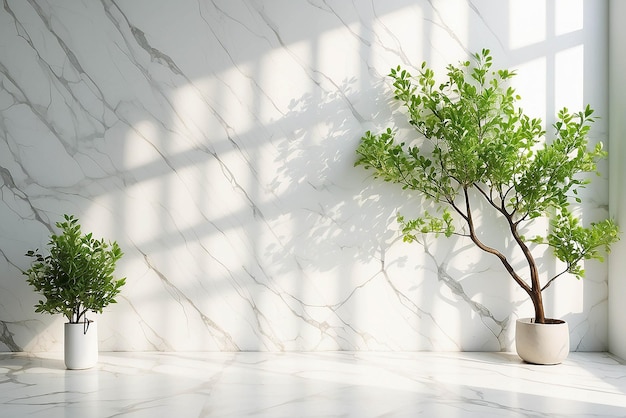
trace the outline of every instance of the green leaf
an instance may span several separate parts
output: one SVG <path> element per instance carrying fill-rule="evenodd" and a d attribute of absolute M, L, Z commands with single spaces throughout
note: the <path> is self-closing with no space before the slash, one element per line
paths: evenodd
<path fill-rule="evenodd" d="M 71 322 L 78 322 L 85 311 L 101 312 L 109 303 L 114 303 L 121 286 L 125 283 L 125 279 L 115 279 L 113 275 L 116 263 L 124 255 L 116 242 L 108 243 L 103 240 L 96 240 L 91 233 L 83 235 L 78 219 L 70 215 L 64 215 L 65 222 L 59 222 L 55 225 L 61 230 L 61 234 L 51 234 L 49 245 L 49 255 L 44 256 L 37 251 L 28 251 L 25 255 L 34 259 L 29 269 L 24 272 L 30 285 L 46 298 L 35 305 L 36 311 L 54 314 L 63 314 Z"/>

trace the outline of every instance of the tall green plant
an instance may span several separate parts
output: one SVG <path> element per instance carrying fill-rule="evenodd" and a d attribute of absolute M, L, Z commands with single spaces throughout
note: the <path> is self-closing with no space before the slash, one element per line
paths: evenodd
<path fill-rule="evenodd" d="M 46 300 L 40 300 L 35 306 L 37 313 L 63 314 L 70 323 L 87 322 L 86 313 L 90 311 L 100 313 L 109 303 L 116 303 L 115 297 L 119 294 L 121 286 L 125 285 L 125 278 L 115 280 L 113 276 L 116 262 L 124 255 L 116 242 L 109 243 L 93 238 L 91 233 L 83 235 L 78 219 L 64 214 L 65 222 L 57 222 L 56 226 L 61 229 L 61 235 L 52 234 L 49 243 L 49 255 L 45 256 L 37 251 L 27 251 L 26 256 L 34 259 L 30 268 L 23 273 L 27 276 L 27 282 L 38 292 L 44 296 Z"/>
<path fill-rule="evenodd" d="M 388 129 L 379 135 L 367 131 L 358 145 L 356 166 L 373 169 L 375 176 L 417 192 L 437 206 L 437 216 L 426 212 L 419 218 L 408 220 L 398 215 L 405 241 L 412 242 L 422 233 L 466 236 L 480 249 L 497 257 L 513 280 L 525 291 L 533 302 L 536 322 L 547 323 L 541 293 L 565 272 L 570 273 L 580 279 L 585 275 L 581 261 L 591 259 L 603 260 L 602 253 L 610 251 L 610 245 L 619 239 L 617 226 L 610 218 L 584 227 L 569 209 L 570 201 L 582 202 L 578 191 L 591 181 L 584 173 L 597 173 L 596 162 L 607 155 L 600 143 L 588 150 L 588 137 L 593 111 L 588 105 L 583 111 L 572 114 L 565 108 L 559 112 L 553 140 L 546 141 L 541 119 L 528 117 L 515 103 L 520 98 L 506 82 L 516 74 L 508 69 L 491 71 L 492 59 L 489 50 L 484 49 L 469 61 L 447 66 L 447 80 L 437 86 L 433 70 L 423 63 L 416 78 L 399 66 L 391 71 L 390 76 L 394 82 L 394 98 L 403 105 L 409 121 L 421 138 L 417 145 L 395 142 L 395 131 Z M 504 252 L 485 243 L 481 237 L 475 211 L 480 200 L 507 224 L 513 242 L 521 251 L 527 263 L 527 272 L 516 271 Z M 547 244 L 564 264 L 562 271 L 541 281 L 536 260 L 531 250 L 532 244 Z M 550 228 L 544 236 L 527 237 L 522 234 L 536 219 L 550 218 Z M 454 227 L 458 220 L 464 226 L 460 232 Z"/>

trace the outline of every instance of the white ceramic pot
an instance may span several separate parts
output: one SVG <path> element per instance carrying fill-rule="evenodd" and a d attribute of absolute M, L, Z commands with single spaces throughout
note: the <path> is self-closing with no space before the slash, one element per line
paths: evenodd
<path fill-rule="evenodd" d="M 64 356 L 65 364 L 68 369 L 85 369 L 90 368 L 97 364 L 98 358 L 98 345 L 97 324 L 93 321 L 86 323 L 65 323 L 64 330 Z"/>
<path fill-rule="evenodd" d="M 562 320 L 557 323 L 540 324 L 534 322 L 534 318 L 522 318 L 517 320 L 515 337 L 517 354 L 525 361 L 529 363 L 547 365 L 561 363 L 569 355 L 569 333 L 568 324 Z"/>

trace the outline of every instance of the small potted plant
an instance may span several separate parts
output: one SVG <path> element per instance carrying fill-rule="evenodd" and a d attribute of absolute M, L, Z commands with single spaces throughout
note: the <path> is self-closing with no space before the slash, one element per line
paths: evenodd
<path fill-rule="evenodd" d="M 68 320 L 64 327 L 64 354 L 65 364 L 68 369 L 85 369 L 96 365 L 98 357 L 98 342 L 96 322 L 87 318 L 87 312 L 101 313 L 106 306 L 116 302 L 115 297 L 119 294 L 121 286 L 125 285 L 125 278 L 117 279 L 113 277 L 116 262 L 124 255 L 116 242 L 109 243 L 93 238 L 92 234 L 82 234 L 78 219 L 73 216 L 64 215 L 65 221 L 55 223 L 62 233 L 51 235 L 49 243 L 49 255 L 44 256 L 36 250 L 27 252 L 26 256 L 33 259 L 31 267 L 24 272 L 30 285 L 45 297 L 35 305 L 36 313 L 63 314 Z"/>
<path fill-rule="evenodd" d="M 581 203 L 580 189 L 590 182 L 587 173 L 597 173 L 596 162 L 607 155 L 600 143 L 589 150 L 587 137 L 593 118 L 590 106 L 573 115 L 566 109 L 559 111 L 553 139 L 548 141 L 540 119 L 531 118 L 515 105 L 519 97 L 506 82 L 516 74 L 506 69 L 493 72 L 490 51 L 486 49 L 472 56 L 474 60 L 447 66 L 447 79 L 439 85 L 435 80 L 434 73 L 424 62 L 416 78 L 399 66 L 390 72 L 395 90 L 394 98 L 405 108 L 409 123 L 417 133 L 410 144 L 395 142 L 395 131 L 388 129 L 380 134 L 365 133 L 358 147 L 356 164 L 374 170 L 374 175 L 386 181 L 400 184 L 432 204 L 436 211 L 409 220 L 398 214 L 404 241 L 414 242 L 420 233 L 465 237 L 483 251 L 498 258 L 508 274 L 528 295 L 534 305 L 534 318 L 518 319 L 516 326 L 516 349 L 521 358 L 531 363 L 552 364 L 561 362 L 569 352 L 569 332 L 565 321 L 546 317 L 542 294 L 555 280 L 567 273 L 579 278 L 584 276 L 582 261 L 590 259 L 603 260 L 603 255 L 618 238 L 618 227 L 610 218 L 584 226 L 570 205 Z M 510 238 L 505 240 L 518 249 L 526 264 L 523 270 L 516 269 L 508 256 L 510 248 L 499 248 L 486 241 L 477 218 L 479 206 L 484 211 L 481 216 L 500 220 Z M 564 268 L 550 277 L 540 277 L 535 246 L 548 245 Z M 549 227 L 537 234 L 540 219 L 549 219 Z"/>

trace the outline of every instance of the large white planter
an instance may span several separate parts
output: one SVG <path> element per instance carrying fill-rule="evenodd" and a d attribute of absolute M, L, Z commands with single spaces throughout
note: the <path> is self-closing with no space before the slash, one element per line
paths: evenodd
<path fill-rule="evenodd" d="M 97 364 L 98 358 L 98 344 L 97 325 L 95 321 L 91 321 L 87 324 L 83 323 L 65 323 L 64 332 L 64 356 L 65 364 L 68 369 L 85 369 L 90 368 Z"/>
<path fill-rule="evenodd" d="M 525 361 L 529 363 L 547 365 L 560 363 L 567 358 L 569 351 L 569 330 L 566 322 L 542 324 L 534 322 L 534 318 L 523 318 L 517 320 L 515 337 L 517 354 Z"/>

